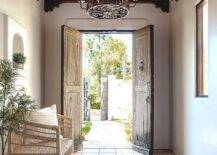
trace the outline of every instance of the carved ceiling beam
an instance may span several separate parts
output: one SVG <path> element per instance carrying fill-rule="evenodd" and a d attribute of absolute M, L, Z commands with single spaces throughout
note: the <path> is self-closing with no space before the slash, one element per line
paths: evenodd
<path fill-rule="evenodd" d="M 44 9 L 46 12 L 53 11 L 54 8 L 59 7 L 60 4 L 67 3 L 78 3 L 78 1 L 76 0 L 44 0 Z M 169 12 L 169 8 L 170 0 L 138 0 L 138 3 L 151 3 L 155 5 L 157 7 L 155 8 L 159 8 L 164 12 Z"/>

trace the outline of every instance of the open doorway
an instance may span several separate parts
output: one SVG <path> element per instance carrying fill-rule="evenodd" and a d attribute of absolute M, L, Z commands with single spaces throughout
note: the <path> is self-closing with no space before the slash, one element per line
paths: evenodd
<path fill-rule="evenodd" d="M 83 58 L 82 56 L 83 68 L 83 118 L 82 130 L 83 148 L 131 148 L 132 144 L 132 115 L 133 111 L 132 108 L 132 33 L 83 33 L 82 37 L 83 43 Z"/>
<path fill-rule="evenodd" d="M 154 64 L 153 26 L 150 25 L 135 31 L 132 34 L 132 44 L 133 48 L 132 53 L 132 90 L 132 103 L 133 107 L 132 114 L 132 131 L 130 132 L 132 135 L 132 149 L 147 155 L 152 155 L 153 151 L 153 128 L 154 120 L 153 115 L 154 109 Z M 86 117 L 88 121 L 88 109 L 84 109 L 85 115 L 83 114 L 82 109 L 84 103 L 82 98 L 90 99 L 88 94 L 84 95 L 86 88 L 84 90 L 83 86 L 87 87 L 91 86 L 82 84 L 89 81 L 88 78 L 83 82 L 82 54 L 83 50 L 82 45 L 82 33 L 79 31 L 63 25 L 62 30 L 62 84 L 61 107 L 62 113 L 68 117 L 72 118 L 72 137 L 74 141 L 75 150 L 78 150 L 81 145 L 82 136 L 82 118 Z M 105 103 L 99 99 L 104 96 L 103 92 L 101 87 L 109 80 L 108 76 L 106 80 L 100 78 L 100 88 L 98 88 L 99 96 L 95 103 L 100 100 L 100 114 L 98 111 L 98 117 L 96 112 L 95 118 L 99 120 L 104 119 L 109 119 L 109 112 L 107 116 L 105 111 L 102 111 L 101 104 Z M 126 62 L 124 67 L 117 67 L 118 69 L 113 72 L 105 72 L 108 73 L 117 73 L 112 77 L 120 77 L 124 78 L 126 73 Z M 122 138 L 117 137 L 116 135 L 112 142 L 114 143 Z M 93 69 L 104 66 L 103 64 L 96 64 Z M 128 91 L 128 94 L 119 98 L 124 99 L 128 96 L 131 96 Z M 109 32 L 108 38 L 112 38 L 113 33 Z M 111 120 L 119 122 L 114 117 L 110 116 Z M 100 62 L 103 59 L 98 58 L 96 62 Z M 115 92 L 117 88 L 114 88 L 110 91 Z M 106 57 L 103 61 L 110 61 Z M 97 131 L 95 139 L 97 138 L 99 134 Z M 112 57 L 111 52 L 106 54 Z M 87 124 L 88 129 L 92 124 Z M 121 111 L 119 115 L 119 116 L 123 116 Z M 118 144 L 113 147 L 117 148 Z M 118 43 L 117 39 L 114 43 Z M 103 37 L 99 39 L 105 39 Z M 95 55 L 95 52 L 91 53 Z M 115 56 L 116 59 L 119 56 Z M 96 39 L 93 43 L 97 41 Z M 96 45 L 94 44 L 90 46 Z M 109 108 L 107 108 L 108 112 Z M 83 127 L 85 127 L 84 123 Z"/>

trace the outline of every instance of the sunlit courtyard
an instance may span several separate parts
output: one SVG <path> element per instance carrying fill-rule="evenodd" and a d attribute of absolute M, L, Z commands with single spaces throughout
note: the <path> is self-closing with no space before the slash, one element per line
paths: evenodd
<path fill-rule="evenodd" d="M 83 67 L 84 89 L 83 121 L 84 120 L 82 131 L 83 131 L 83 148 L 131 148 L 132 146 L 132 97 L 132 34 L 83 34 Z"/>

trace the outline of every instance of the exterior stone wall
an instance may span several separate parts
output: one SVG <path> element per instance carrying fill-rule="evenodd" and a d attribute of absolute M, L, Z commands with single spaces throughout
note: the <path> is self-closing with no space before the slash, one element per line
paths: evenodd
<path fill-rule="evenodd" d="M 83 87 L 84 89 L 83 94 L 84 92 L 83 97 L 83 105 L 84 103 L 83 108 L 83 120 L 86 121 L 90 121 L 90 107 L 91 109 L 90 104 L 89 96 L 90 94 L 90 79 L 88 78 L 84 78 L 83 81 Z"/>
<path fill-rule="evenodd" d="M 104 78 L 103 80 L 102 78 L 101 91 L 101 120 L 103 121 L 108 120 L 108 78 Z"/>

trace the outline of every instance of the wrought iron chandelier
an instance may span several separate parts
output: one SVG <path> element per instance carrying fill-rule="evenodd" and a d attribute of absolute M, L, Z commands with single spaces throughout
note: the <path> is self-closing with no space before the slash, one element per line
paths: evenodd
<path fill-rule="evenodd" d="M 79 0 L 81 8 L 86 10 L 87 14 L 94 18 L 101 19 L 115 19 L 122 18 L 128 15 L 129 14 L 129 10 L 131 7 L 135 7 L 137 0 L 130 1 L 128 0 Z"/>

